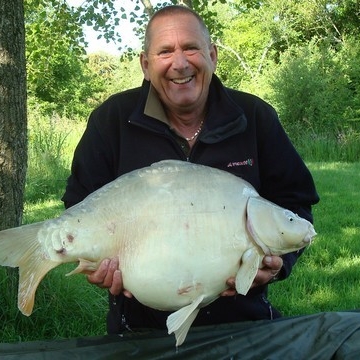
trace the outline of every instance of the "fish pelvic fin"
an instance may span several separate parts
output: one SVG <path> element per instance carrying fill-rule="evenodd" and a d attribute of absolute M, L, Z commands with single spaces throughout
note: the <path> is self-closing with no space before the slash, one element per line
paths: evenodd
<path fill-rule="evenodd" d="M 190 304 L 182 308 L 168 316 L 166 324 L 168 329 L 168 334 L 174 333 L 176 340 L 176 346 L 180 346 L 184 341 L 191 326 L 197 315 L 199 311 L 199 306 L 204 299 L 204 295 L 200 295 L 199 297 Z"/>
<path fill-rule="evenodd" d="M 99 261 L 92 261 L 80 258 L 79 259 L 79 263 L 77 267 L 73 270 L 65 275 L 67 276 L 71 276 L 71 275 L 79 273 L 83 273 L 88 274 L 93 272 L 98 269 L 99 265 Z"/>
<path fill-rule="evenodd" d="M 240 267 L 236 275 L 235 286 L 238 293 L 242 295 L 246 295 L 249 290 L 250 289 L 258 270 L 262 260 L 262 255 L 261 257 L 259 253 L 256 248 L 251 248 L 246 250 L 241 258 L 241 262 Z"/>
<path fill-rule="evenodd" d="M 41 222 L 22 226 L 15 228 L 7 229 L 0 232 L 0 266 L 19 267 L 19 273 L 18 302 L 18 308 L 24 315 L 29 316 L 32 312 L 34 304 L 35 293 L 39 283 L 43 278 L 52 268 L 56 267 L 59 263 L 49 259 L 37 237 L 39 229 L 44 224 Z"/>

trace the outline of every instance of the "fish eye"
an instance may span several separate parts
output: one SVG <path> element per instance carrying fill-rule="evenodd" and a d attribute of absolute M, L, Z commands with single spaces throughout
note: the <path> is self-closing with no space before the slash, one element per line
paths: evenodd
<path fill-rule="evenodd" d="M 291 211 L 287 210 L 286 212 L 285 210 L 285 216 L 288 218 L 289 222 L 293 222 L 295 220 L 295 216 L 294 215 Z"/>

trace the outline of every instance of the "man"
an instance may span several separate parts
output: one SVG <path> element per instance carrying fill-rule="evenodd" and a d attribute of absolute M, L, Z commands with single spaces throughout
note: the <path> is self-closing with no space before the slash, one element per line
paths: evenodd
<path fill-rule="evenodd" d="M 217 61 L 217 48 L 211 42 L 209 33 L 201 18 L 188 8 L 180 6 L 170 6 L 162 9 L 153 16 L 147 28 L 144 47 L 140 60 L 145 80 L 140 88 L 129 90 L 112 96 L 91 114 L 87 128 L 75 152 L 71 173 L 63 200 L 67 208 L 80 201 L 90 193 L 123 174 L 165 159 L 177 159 L 212 166 L 232 173 L 250 182 L 262 196 L 312 221 L 311 206 L 319 201 L 311 175 L 286 135 L 273 108 L 255 96 L 224 87 L 214 73 Z M 288 277 L 294 264 L 301 252 L 279 256 L 265 257 L 263 263 L 247 296 L 237 295 L 234 286 L 234 279 L 223 279 L 229 287 L 220 298 L 200 311 L 193 325 L 204 325 L 277 318 L 281 315 L 267 300 L 267 283 Z M 106 321 L 109 334 L 120 333 L 127 329 L 148 328 L 166 329 L 166 319 L 169 313 L 148 308 L 139 303 L 122 285 L 121 266 L 116 259 L 106 259 L 94 273 L 87 277 L 90 282 L 110 290 L 110 310 Z"/>

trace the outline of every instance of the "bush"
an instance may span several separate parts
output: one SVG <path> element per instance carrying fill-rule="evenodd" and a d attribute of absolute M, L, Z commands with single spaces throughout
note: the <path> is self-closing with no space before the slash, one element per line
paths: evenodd
<path fill-rule="evenodd" d="M 314 133 L 332 132 L 334 134 L 343 127 L 344 112 L 351 96 L 351 93 L 347 86 L 346 74 L 342 70 L 341 66 L 337 61 L 333 50 L 318 47 L 316 43 L 312 42 L 301 48 L 292 48 L 284 52 L 281 56 L 281 63 L 272 75 L 270 80 L 273 91 L 271 98 L 278 110 L 284 126 L 289 132 L 301 134 L 305 131 L 310 130 Z"/>
<path fill-rule="evenodd" d="M 352 39 L 347 39 L 336 49 L 319 45 L 315 42 L 311 42 L 301 48 L 290 48 L 282 54 L 280 63 L 264 73 L 260 80 L 266 86 L 262 86 L 267 92 L 264 96 L 277 110 L 281 120 L 287 132 L 302 156 L 308 160 L 339 161 L 358 161 L 360 150 L 360 65 L 358 61 L 360 54 L 360 46 Z"/>

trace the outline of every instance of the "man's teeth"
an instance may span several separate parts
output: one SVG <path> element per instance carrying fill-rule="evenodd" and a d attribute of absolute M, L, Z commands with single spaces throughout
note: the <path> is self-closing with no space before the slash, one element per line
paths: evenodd
<path fill-rule="evenodd" d="M 183 84 L 191 81 L 193 77 L 191 76 L 189 76 L 189 77 L 181 79 L 172 79 L 173 82 L 177 84 Z"/>

